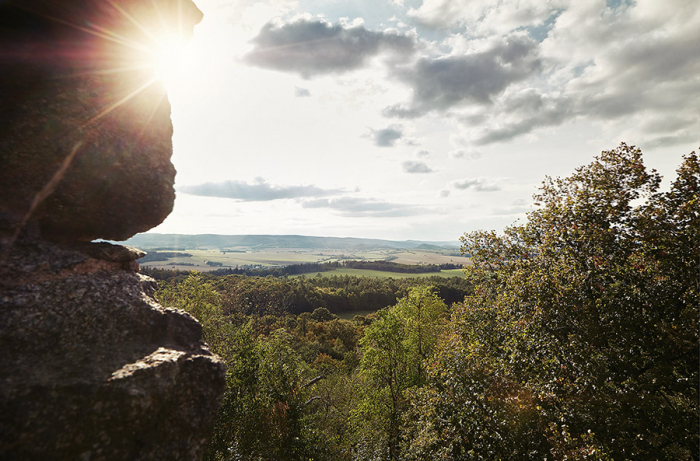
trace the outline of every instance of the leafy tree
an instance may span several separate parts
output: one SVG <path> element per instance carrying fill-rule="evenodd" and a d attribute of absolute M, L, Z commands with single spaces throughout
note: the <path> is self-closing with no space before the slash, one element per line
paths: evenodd
<path fill-rule="evenodd" d="M 338 317 L 331 313 L 327 308 L 323 307 L 319 307 L 314 310 L 311 315 L 312 318 L 318 321 L 329 321 Z"/>
<path fill-rule="evenodd" d="M 400 299 L 393 309 L 394 314 L 403 322 L 404 336 L 403 343 L 408 355 L 412 360 L 411 381 L 414 386 L 422 386 L 426 381 L 425 361 L 432 355 L 439 337 L 443 332 L 442 324 L 446 322 L 446 305 L 431 287 L 412 288 L 406 297 Z"/>
<path fill-rule="evenodd" d="M 700 166 L 696 153 L 687 155 L 669 192 L 659 192 L 660 176 L 644 168 L 640 150 L 623 143 L 565 179 L 546 179 L 536 199 L 541 208 L 530 213 L 527 224 L 508 228 L 502 236 L 487 231 L 464 235 L 462 251 L 472 255 L 473 266 L 467 269 L 467 277 L 474 285 L 474 295 L 455 306 L 449 334 L 445 336 L 430 372 L 430 386 L 414 394 L 415 404 L 409 414 L 408 459 L 579 459 L 698 460 L 698 307 L 700 303 Z"/>
<path fill-rule="evenodd" d="M 264 337 L 255 334 L 255 329 L 265 329 L 263 322 L 273 320 L 270 326 L 275 327 L 279 317 L 251 318 L 241 324 L 231 322 L 237 317 L 224 315 L 221 296 L 200 275 L 192 275 L 176 286 L 165 286 L 157 296 L 162 303 L 188 311 L 202 323 L 204 340 L 225 360 L 227 368 L 227 386 L 212 439 L 204 458 L 209 460 L 245 459 L 291 461 L 310 459 L 317 442 L 307 429 L 305 403 L 308 396 L 308 367 L 290 345 L 294 340 L 285 330 L 276 328 Z"/>
<path fill-rule="evenodd" d="M 407 405 L 406 392 L 409 388 L 422 385 L 424 380 L 424 359 L 432 354 L 440 326 L 440 318 L 446 309 L 445 305 L 430 288 L 414 288 L 393 307 L 377 312 L 378 319 L 366 328 L 360 343 L 363 353 L 360 368 L 361 374 L 366 380 L 362 393 L 364 397 L 353 414 L 357 436 L 356 459 L 378 459 L 397 460 L 400 455 L 401 429 L 402 417 Z"/>
<path fill-rule="evenodd" d="M 291 339 L 289 333 L 281 329 L 273 332 L 270 336 L 254 338 L 250 322 L 236 331 L 230 338 L 232 352 L 227 361 L 227 386 L 214 435 L 206 456 L 207 460 L 243 459 L 293 461 L 311 459 L 319 444 L 307 425 L 308 413 L 306 406 L 310 391 L 307 366 L 290 346 Z"/>
<path fill-rule="evenodd" d="M 194 317 L 202 324 L 204 341 L 208 344 L 214 352 L 226 360 L 233 353 L 234 347 L 230 340 L 235 331 L 235 326 L 232 322 L 232 318 L 227 316 L 223 313 L 221 295 L 213 289 L 212 285 L 204 280 L 202 276 L 195 274 L 191 274 L 179 284 L 167 284 L 160 289 L 156 295 L 160 303 L 166 306 L 177 308 L 186 311 Z"/>
<path fill-rule="evenodd" d="M 360 391 L 362 384 L 362 379 L 355 373 L 350 374 L 340 373 L 328 373 L 325 378 L 314 385 L 313 395 L 307 402 L 312 412 L 306 422 L 314 433 L 317 446 L 315 451 L 316 459 L 327 459 L 331 461 L 350 461 L 352 458 L 354 438 L 352 428 L 349 422 L 352 410 L 356 408 L 361 397 Z"/>

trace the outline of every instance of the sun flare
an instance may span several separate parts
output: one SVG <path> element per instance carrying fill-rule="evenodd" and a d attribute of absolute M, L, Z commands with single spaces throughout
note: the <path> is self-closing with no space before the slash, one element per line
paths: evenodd
<path fill-rule="evenodd" d="M 168 86 L 176 83 L 182 80 L 184 74 L 187 69 L 187 58 L 189 49 L 188 42 L 185 38 L 177 34 L 168 34 L 156 39 L 156 44 L 154 50 L 154 60 L 153 64 L 154 70 L 154 76 Z"/>

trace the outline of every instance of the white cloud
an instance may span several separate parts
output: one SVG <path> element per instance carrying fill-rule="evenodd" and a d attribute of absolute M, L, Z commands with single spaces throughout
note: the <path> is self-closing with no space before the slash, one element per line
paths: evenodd
<path fill-rule="evenodd" d="M 498 34 L 504 34 L 523 27 L 543 24 L 554 13 L 569 2 L 562 0 L 424 0 L 419 8 L 412 8 L 408 14 L 424 24 L 440 28 L 449 28 L 455 26 L 463 26 L 477 35 Z"/>
<path fill-rule="evenodd" d="M 343 189 L 322 189 L 312 185 L 294 186 L 280 186 L 268 184 L 264 179 L 258 178 L 255 183 L 251 184 L 243 181 L 228 181 L 217 183 L 210 182 L 196 185 L 186 185 L 178 187 L 178 191 L 183 193 L 197 196 L 227 198 L 250 202 L 261 201 L 268 201 L 284 199 L 308 197 L 319 197 L 339 194 L 345 192 Z"/>
<path fill-rule="evenodd" d="M 498 186 L 494 180 L 487 180 L 483 178 L 465 178 L 465 179 L 453 181 L 451 184 L 452 187 L 459 190 L 473 189 L 480 192 L 492 192 L 501 190 L 500 186 Z"/>
<path fill-rule="evenodd" d="M 448 56 L 420 60 L 413 75 L 404 70 L 403 78 L 414 90 L 412 103 L 392 106 L 385 111 L 388 116 L 421 117 L 431 112 L 441 112 L 453 117 L 467 129 L 467 146 L 501 143 L 577 120 L 586 120 L 599 123 L 634 123 L 637 127 L 624 130 L 625 138 L 649 146 L 660 146 L 691 142 L 700 130 L 700 46 L 700 10 L 694 2 L 675 0 L 662 6 L 655 0 L 641 0 L 608 7 L 604 2 L 549 3 L 547 9 L 557 7 L 557 15 L 545 40 L 541 43 L 512 36 L 506 40 L 521 47 L 520 61 L 507 67 L 498 55 L 510 46 L 484 48 L 492 39 L 471 40 L 467 35 L 453 35 L 449 42 L 465 54 Z M 476 9 L 471 2 L 426 1 L 421 9 L 434 15 L 462 21 L 456 11 L 458 5 Z M 429 67 L 440 63 L 440 72 Z M 488 10 L 483 20 L 496 13 Z"/>
<path fill-rule="evenodd" d="M 404 161 L 402 164 L 403 171 L 410 174 L 426 174 L 435 172 L 424 162 L 412 161 Z"/>
<path fill-rule="evenodd" d="M 424 214 L 430 212 L 422 207 L 394 203 L 373 199 L 346 197 L 339 198 L 310 200 L 302 202 L 302 207 L 307 208 L 328 208 L 340 212 L 341 216 L 352 217 L 403 217 Z"/>
<path fill-rule="evenodd" d="M 448 152 L 448 157 L 455 159 L 462 159 L 475 160 L 481 158 L 482 154 L 481 152 L 474 150 L 456 149 Z"/>

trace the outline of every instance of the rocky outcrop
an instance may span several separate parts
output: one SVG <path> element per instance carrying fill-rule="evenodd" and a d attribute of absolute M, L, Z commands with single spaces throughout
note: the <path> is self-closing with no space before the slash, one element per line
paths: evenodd
<path fill-rule="evenodd" d="M 225 388 L 224 364 L 202 341 L 201 324 L 184 312 L 160 306 L 153 297 L 154 282 L 138 273 L 139 250 L 90 240 L 98 238 L 120 240 L 159 224 L 169 214 L 174 200 L 170 110 L 164 90 L 150 69 L 152 42 L 162 27 L 189 32 L 202 15 L 189 0 L 12 0 L 0 2 L 0 222 L 0 460 L 200 460 Z"/>
<path fill-rule="evenodd" d="M 154 281 L 128 269 L 132 262 L 125 259 L 139 256 L 139 252 L 117 247 L 112 251 L 105 247 L 87 250 L 83 244 L 79 250 L 41 241 L 21 241 L 15 243 L 5 255 L 0 270 L 0 351 L 0 459 L 33 460 L 65 459 L 86 460 L 200 460 L 214 421 L 224 386 L 224 365 L 201 341 L 201 324 L 184 312 L 162 307 L 153 299 Z M 108 257 L 100 260 L 89 256 L 85 251 Z"/>
<path fill-rule="evenodd" d="M 17 228 L 27 217 L 38 224 L 44 238 L 55 240 L 92 240 L 98 238 L 122 240 L 160 224 L 173 207 L 175 170 L 170 160 L 172 152 L 170 106 L 162 83 L 154 78 L 154 64 L 159 38 L 175 32 L 188 35 L 203 16 L 190 0 L 60 0 L 11 0 L 0 2 L 0 178 L 0 216 Z"/>

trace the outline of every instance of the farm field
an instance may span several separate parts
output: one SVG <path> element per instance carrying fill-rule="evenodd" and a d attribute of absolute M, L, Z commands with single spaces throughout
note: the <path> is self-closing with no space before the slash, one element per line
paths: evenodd
<path fill-rule="evenodd" d="M 289 249 L 243 250 L 188 249 L 184 248 L 178 252 L 191 254 L 191 257 L 179 256 L 171 257 L 164 261 L 151 261 L 141 264 L 147 267 L 182 270 L 209 271 L 224 268 L 246 267 L 251 268 L 265 268 L 295 264 L 329 262 L 345 260 L 364 260 L 368 261 L 387 260 L 401 264 L 468 264 L 468 258 L 461 256 L 457 256 L 447 251 L 431 250 L 403 250 L 399 249 L 377 250 L 362 252 L 353 252 L 346 250 Z M 367 273 L 366 276 L 387 276 L 385 271 L 384 275 L 370 274 L 379 271 L 368 271 L 356 269 L 340 269 L 333 272 L 338 274 L 346 270 L 348 274 Z M 395 274 L 396 277 L 416 276 L 417 274 Z M 451 274 L 445 276 L 461 275 L 461 271 L 455 270 L 460 274 Z M 424 276 L 429 274 L 418 274 Z"/>
<path fill-rule="evenodd" d="M 382 271 L 345 268 L 341 268 L 336 270 L 321 272 L 315 272 L 293 276 L 292 277 L 294 278 L 303 276 L 307 278 L 312 277 L 319 276 L 347 275 L 360 277 L 395 278 L 411 278 L 436 276 L 443 277 L 452 277 L 456 276 L 463 277 L 464 275 L 461 269 L 444 270 L 440 272 L 418 273 L 402 273 Z"/>

